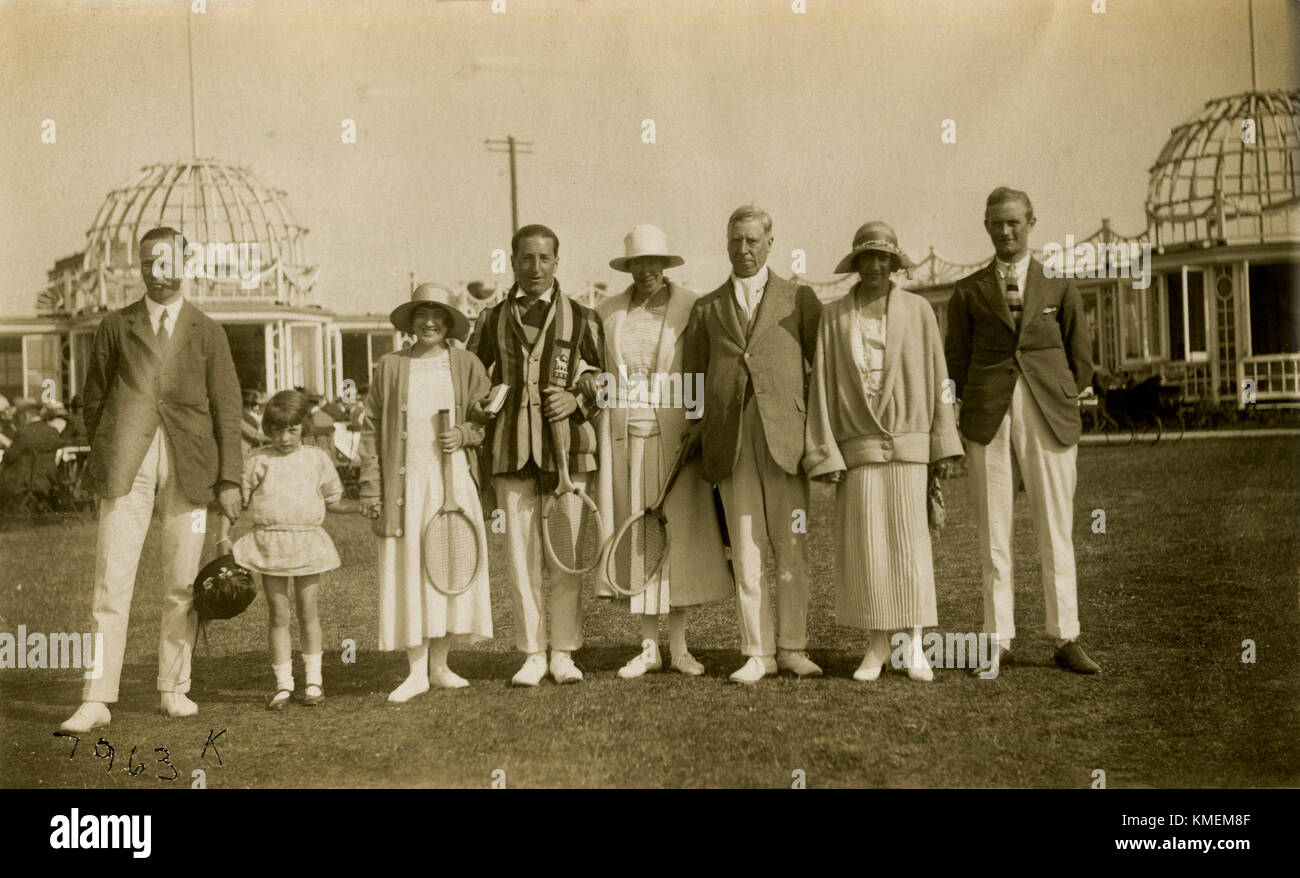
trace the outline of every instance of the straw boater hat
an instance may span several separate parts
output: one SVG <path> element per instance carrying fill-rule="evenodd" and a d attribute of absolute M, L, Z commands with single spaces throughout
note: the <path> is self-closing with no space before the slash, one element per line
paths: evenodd
<path fill-rule="evenodd" d="M 890 226 L 883 222 L 873 221 L 862 225 L 855 234 L 851 252 L 839 261 L 834 272 L 838 274 L 846 274 L 854 271 L 854 261 L 859 254 L 869 251 L 885 252 L 895 257 L 897 264 L 894 269 L 914 267 L 914 264 L 898 246 L 896 235 Z"/>
<path fill-rule="evenodd" d="M 434 283 L 423 283 L 412 292 L 411 300 L 399 306 L 391 312 L 390 319 L 394 326 L 404 332 L 411 333 L 411 318 L 415 309 L 422 304 L 435 304 L 447 311 L 451 317 L 451 325 L 448 336 L 464 341 L 469 331 L 469 320 L 454 303 L 455 295 L 450 289 Z"/>
<path fill-rule="evenodd" d="M 610 260 L 610 267 L 621 272 L 630 272 L 629 263 L 637 257 L 652 256 L 665 260 L 667 268 L 684 265 L 684 261 L 681 257 L 669 253 L 665 233 L 656 226 L 646 224 L 636 226 L 625 238 L 625 256 Z"/>

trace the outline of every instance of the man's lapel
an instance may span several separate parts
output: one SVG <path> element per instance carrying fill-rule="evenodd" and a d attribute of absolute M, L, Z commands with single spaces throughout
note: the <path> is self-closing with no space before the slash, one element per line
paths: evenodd
<path fill-rule="evenodd" d="M 142 298 L 126 308 L 126 315 L 130 326 L 129 334 L 135 336 L 155 358 L 162 360 L 165 352 L 154 332 L 147 308 Z"/>
<path fill-rule="evenodd" d="M 1031 323 L 1035 315 L 1041 310 L 1044 293 L 1043 266 L 1031 257 L 1027 270 L 1023 303 L 1023 307 L 1018 338 L 1022 338 L 1027 326 Z"/>
<path fill-rule="evenodd" d="M 765 332 L 777 324 L 783 315 L 789 315 L 793 310 L 793 305 L 795 288 L 794 284 L 779 276 L 769 268 L 769 274 L 754 320 L 752 329 L 749 334 L 750 343 L 754 342 Z"/>
<path fill-rule="evenodd" d="M 198 318 L 199 314 L 198 309 L 187 301 L 183 301 L 177 316 L 175 325 L 169 343 L 165 338 L 159 341 L 167 346 L 164 361 L 169 361 L 180 353 L 197 335 Z"/>
<path fill-rule="evenodd" d="M 715 290 L 715 312 L 724 330 L 730 334 L 737 345 L 743 349 L 746 345 L 746 336 L 735 299 L 733 282 L 728 278 L 721 287 Z"/>
<path fill-rule="evenodd" d="M 520 294 L 516 283 L 509 290 L 503 303 L 506 321 L 510 327 L 519 345 L 525 350 L 530 349 L 528 344 L 515 302 L 515 297 Z"/>
<path fill-rule="evenodd" d="M 1009 329 L 1014 333 L 1016 329 L 1015 323 L 1005 299 L 1005 295 L 999 282 L 994 262 L 990 262 L 978 278 L 977 284 L 982 298 L 989 309 L 1000 316 Z"/>

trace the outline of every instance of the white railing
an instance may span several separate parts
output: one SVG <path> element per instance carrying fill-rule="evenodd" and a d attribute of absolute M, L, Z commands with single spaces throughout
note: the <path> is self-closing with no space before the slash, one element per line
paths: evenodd
<path fill-rule="evenodd" d="M 1247 388 L 1246 381 L 1251 381 L 1254 398 L 1259 401 L 1300 401 L 1300 353 L 1261 355 L 1242 358 L 1238 365 L 1238 387 L 1243 397 Z"/>

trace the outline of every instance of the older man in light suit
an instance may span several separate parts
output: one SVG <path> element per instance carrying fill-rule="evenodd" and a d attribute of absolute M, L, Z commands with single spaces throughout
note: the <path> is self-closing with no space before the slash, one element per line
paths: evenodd
<path fill-rule="evenodd" d="M 1101 671 L 1080 647 L 1072 527 L 1078 441 L 1081 431 L 1077 394 L 1089 385 L 1093 372 L 1090 335 L 1078 290 L 1065 279 L 1045 277 L 1043 266 L 1031 257 L 1027 239 L 1036 219 L 1028 195 L 1002 186 L 988 195 L 984 223 L 997 255 L 989 265 L 956 283 L 949 304 L 945 352 L 949 373 L 961 402 L 960 429 L 966 440 L 982 560 L 985 631 L 998 636 L 998 665 L 1008 663 L 1015 631 L 1013 607 L 1013 459 L 1022 476 L 1038 540 L 1048 635 L 1056 641 L 1055 663 L 1063 669 L 1086 675 Z"/>
<path fill-rule="evenodd" d="M 686 333 L 683 369 L 688 374 L 704 374 L 704 415 L 687 439 L 702 446 L 704 478 L 719 486 L 732 545 L 742 646 L 748 662 L 730 677 L 736 683 L 754 683 L 783 669 L 802 677 L 822 674 L 805 652 L 808 585 L 805 534 L 796 525 L 807 517 L 809 485 L 799 468 L 803 454 L 807 387 L 822 307 L 812 290 L 778 277 L 766 264 L 773 238 L 771 217 L 752 205 L 734 210 L 728 222 L 728 252 L 733 269 L 730 279 L 694 304 Z M 773 585 L 763 568 L 769 546 L 775 555 L 778 581 Z M 776 591 L 776 620 L 771 613 L 772 588 Z"/>
<path fill-rule="evenodd" d="M 192 609 L 192 587 L 203 547 L 208 505 L 215 495 L 223 514 L 232 521 L 239 515 L 242 460 L 240 445 L 241 394 L 227 338 L 219 325 L 182 297 L 185 239 L 172 228 L 150 230 L 139 243 L 145 297 L 103 318 L 95 336 L 84 388 L 85 419 L 92 449 L 86 467 L 87 486 L 100 498 L 93 599 L 93 633 L 103 635 L 103 646 L 83 687 L 83 704 L 60 728 L 79 734 L 111 721 L 108 705 L 117 700 L 131 600 L 142 548 L 155 509 L 161 520 L 164 603 L 159 643 L 157 684 L 163 714 L 175 717 L 197 714 L 197 706 L 189 698 L 191 654 L 197 624 Z"/>

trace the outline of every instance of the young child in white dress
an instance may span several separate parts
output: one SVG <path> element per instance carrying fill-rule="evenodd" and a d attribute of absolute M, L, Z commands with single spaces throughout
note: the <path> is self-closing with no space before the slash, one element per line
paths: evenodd
<path fill-rule="evenodd" d="M 409 668 L 407 677 L 387 698 L 398 705 L 428 691 L 431 685 L 446 689 L 465 688 L 469 683 L 447 666 L 450 646 L 487 639 L 493 636 L 487 563 L 486 532 L 468 451 L 483 442 L 484 429 L 468 417 L 491 389 L 483 364 L 473 354 L 449 344 L 449 339 L 465 339 L 469 322 L 455 305 L 450 290 L 424 283 L 390 316 L 394 326 L 416 337 L 413 346 L 385 355 L 377 366 L 366 399 L 361 441 L 361 507 L 379 537 L 379 649 L 386 651 L 406 650 Z M 440 461 L 443 454 L 450 455 L 455 499 L 477 527 L 480 564 L 467 591 L 450 596 L 438 591 L 425 569 L 421 536 L 426 526 L 440 508 L 446 491 Z M 438 412 L 446 411 L 451 422 L 445 431 L 438 426 Z"/>
<path fill-rule="evenodd" d="M 244 516 L 253 523 L 253 530 L 236 541 L 232 550 L 237 563 L 261 574 L 269 612 L 269 642 L 276 689 L 267 706 L 273 710 L 283 710 L 294 692 L 290 631 L 290 582 L 295 597 L 306 681 L 303 703 L 311 707 L 325 700 L 321 672 L 322 640 L 317 601 L 320 574 L 340 567 L 339 555 L 322 525 L 327 509 L 337 512 L 355 511 L 356 505 L 343 500 L 343 488 L 333 462 L 322 448 L 302 444 L 303 426 L 312 408 L 305 394 L 289 389 L 276 394 L 266 406 L 261 424 L 269 442 L 246 458 L 242 482 Z"/>

